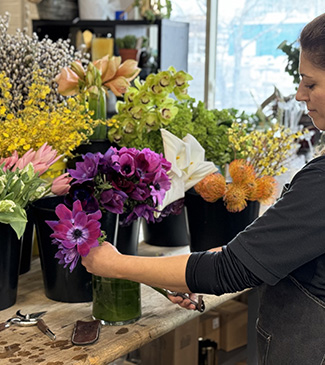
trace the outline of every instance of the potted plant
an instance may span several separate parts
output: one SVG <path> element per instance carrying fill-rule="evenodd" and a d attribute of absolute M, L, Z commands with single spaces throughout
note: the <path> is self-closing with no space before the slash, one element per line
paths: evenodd
<path fill-rule="evenodd" d="M 121 57 L 123 62 L 128 59 L 136 60 L 137 58 L 138 52 L 141 47 L 138 43 L 139 42 L 138 38 L 134 35 L 129 34 L 131 35 L 126 35 L 122 38 L 116 38 L 115 41 L 119 54 Z M 141 38 L 140 41 L 141 43 Z"/>

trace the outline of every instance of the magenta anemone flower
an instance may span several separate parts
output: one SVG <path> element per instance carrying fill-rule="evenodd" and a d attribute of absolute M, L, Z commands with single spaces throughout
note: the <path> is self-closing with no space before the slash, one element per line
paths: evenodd
<path fill-rule="evenodd" d="M 130 154 L 126 153 L 121 156 L 120 155 L 119 163 L 120 161 L 121 170 L 120 171 L 122 175 L 126 177 L 130 177 L 134 175 L 135 171 L 135 162 L 134 157 Z"/>
<path fill-rule="evenodd" d="M 71 260 L 75 267 L 76 262 L 74 260 L 76 254 L 74 250 L 77 250 L 78 254 L 82 256 L 87 256 L 91 247 L 99 246 L 98 239 L 102 234 L 100 228 L 100 222 L 98 221 L 102 215 L 99 210 L 94 213 L 88 214 L 83 211 L 82 208 L 81 202 L 78 200 L 73 203 L 72 211 L 67 208 L 64 204 L 59 204 L 56 208 L 55 212 L 59 219 L 59 221 L 45 221 L 55 232 L 50 235 L 55 241 L 54 243 L 59 242 L 59 250 L 61 251 L 58 256 L 61 262 L 64 260 L 65 262 Z M 71 257 L 63 259 L 63 254 L 69 256 Z"/>

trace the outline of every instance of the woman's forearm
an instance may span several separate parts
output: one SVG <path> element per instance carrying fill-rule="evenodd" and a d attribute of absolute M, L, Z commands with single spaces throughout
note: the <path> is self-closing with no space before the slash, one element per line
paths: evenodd
<path fill-rule="evenodd" d="M 82 263 L 88 271 L 95 275 L 106 277 L 111 277 L 131 280 L 143 283 L 151 286 L 155 286 L 176 291 L 188 292 L 189 290 L 186 284 L 186 267 L 189 255 L 184 255 L 160 257 L 147 257 L 124 255 L 118 253 L 114 247 L 108 243 L 104 243 L 103 245 L 92 248 L 87 256 L 82 258 Z"/>
<path fill-rule="evenodd" d="M 186 282 L 185 275 L 187 262 L 189 255 L 185 255 L 161 257 L 124 256 L 123 254 L 121 265 L 118 271 L 118 278 L 128 279 L 146 284 L 152 286 L 169 289 L 173 291 L 189 292 Z"/>

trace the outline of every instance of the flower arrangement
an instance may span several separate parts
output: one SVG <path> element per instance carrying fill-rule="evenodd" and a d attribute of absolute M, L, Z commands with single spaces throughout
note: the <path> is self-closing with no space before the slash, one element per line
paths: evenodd
<path fill-rule="evenodd" d="M 121 64 L 121 57 L 110 56 L 106 56 L 101 59 L 88 63 L 86 70 L 80 61 L 73 61 L 70 67 L 64 67 L 54 80 L 58 83 L 58 92 L 65 96 L 80 95 L 84 104 L 88 106 L 89 110 L 93 111 L 93 118 L 106 121 L 106 104 L 107 90 L 111 90 L 116 96 L 122 96 L 128 89 L 132 80 L 138 75 L 140 71 L 135 60 L 127 60 Z M 102 122 L 102 126 L 98 126 L 93 139 L 106 139 L 106 123 Z"/>
<path fill-rule="evenodd" d="M 0 74 L 0 118 L 2 129 L 0 136 L 0 156 L 5 157 L 9 156 L 16 150 L 20 156 L 31 148 L 36 150 L 46 143 L 53 147 L 60 154 L 70 157 L 72 156 L 72 151 L 83 142 L 88 140 L 94 129 L 98 124 L 85 109 L 85 107 L 75 98 L 69 98 L 66 102 L 62 101 L 53 105 L 45 101 L 51 90 L 46 81 L 36 70 L 33 74 L 33 81 L 27 90 L 26 98 L 23 104 L 17 109 L 12 109 L 12 85 L 8 77 L 2 71 Z"/>
<path fill-rule="evenodd" d="M 210 175 L 205 178 L 195 185 L 196 192 L 200 194 L 205 201 L 214 202 L 219 199 L 223 200 L 228 211 L 233 212 L 239 212 L 247 206 L 247 201 L 257 201 L 263 204 L 270 204 L 274 201 L 277 190 L 277 183 L 274 177 L 283 174 L 287 169 L 285 163 L 298 148 L 298 141 L 305 133 L 301 131 L 293 133 L 290 129 L 278 124 L 273 125 L 269 130 L 261 130 L 255 129 L 248 133 L 243 124 L 233 123 L 227 132 L 229 142 L 237 158 L 231 161 L 228 168 L 229 178 L 220 173 Z"/>
<path fill-rule="evenodd" d="M 134 148 L 118 148 L 110 147 L 105 154 L 97 153 L 88 153 L 83 156 L 83 161 L 76 163 L 76 169 L 69 169 L 68 171 L 73 180 L 70 183 L 70 188 L 65 198 L 64 204 L 59 204 L 55 211 L 60 221 L 47 221 L 54 232 L 51 236 L 54 240 L 54 244 L 58 244 L 58 252 L 56 256 L 64 266 L 70 265 L 70 272 L 75 266 L 80 256 L 85 256 L 89 251 L 90 247 L 96 246 L 103 239 L 99 221 L 103 212 L 108 211 L 122 216 L 121 225 L 128 225 L 142 216 L 146 221 L 154 221 L 154 214 L 158 209 L 171 185 L 168 173 L 172 165 L 163 156 L 148 149 L 138 150 Z"/>
<path fill-rule="evenodd" d="M 212 203 L 222 198 L 228 211 L 233 213 L 242 211 L 247 205 L 247 200 L 256 201 L 266 204 L 272 203 L 275 197 L 276 189 L 276 180 L 271 176 L 264 176 L 258 177 L 252 164 L 248 161 L 239 159 L 231 162 L 229 166 L 229 173 L 231 178 L 231 182 L 227 183 L 225 177 L 220 173 L 210 174 L 195 185 L 195 191 L 201 195 L 204 200 Z"/>
<path fill-rule="evenodd" d="M 27 222 L 26 207 L 29 203 L 42 197 L 49 193 L 52 188 L 52 192 L 58 194 L 65 194 L 69 183 L 71 179 L 65 174 L 49 183 L 39 176 L 44 174 L 52 164 L 56 162 L 61 156 L 57 156 L 57 152 L 45 143 L 41 148 L 36 151 L 31 149 L 25 153 L 19 158 L 16 150 L 12 155 L 6 158 L 0 158 L 0 223 L 10 224 L 15 231 L 19 239 L 24 232 Z"/>
<path fill-rule="evenodd" d="M 123 224 L 127 225 L 138 218 L 142 217 L 149 221 L 153 221 L 155 212 L 164 199 L 166 192 L 171 187 L 170 179 L 167 173 L 171 169 L 171 164 L 161 155 L 148 149 L 138 150 L 134 148 L 125 148 L 117 149 L 111 146 L 105 154 L 97 153 L 93 154 L 89 153 L 83 156 L 83 162 L 76 162 L 76 169 L 69 169 L 68 171 L 73 180 L 70 190 L 66 197 L 65 202 L 70 207 L 75 200 L 81 200 L 83 208 L 86 212 L 93 212 L 99 209 L 122 215 L 124 217 Z"/>

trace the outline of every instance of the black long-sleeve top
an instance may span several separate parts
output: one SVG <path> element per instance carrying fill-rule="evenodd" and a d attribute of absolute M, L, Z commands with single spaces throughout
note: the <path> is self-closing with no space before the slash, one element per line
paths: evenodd
<path fill-rule="evenodd" d="M 279 281 L 290 274 L 296 278 L 306 289 L 321 299 L 325 301 L 325 155 L 313 160 L 297 173 L 290 184 L 287 192 L 271 207 L 260 217 L 239 234 L 219 252 L 206 252 L 192 253 L 187 263 L 186 276 L 187 285 L 192 292 L 214 294 L 219 295 L 228 292 L 233 292 L 258 285 L 264 282 L 270 285 L 274 285 Z"/>

